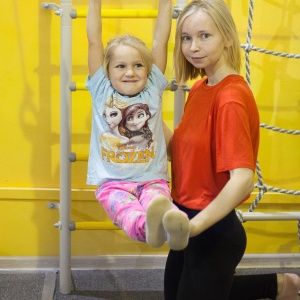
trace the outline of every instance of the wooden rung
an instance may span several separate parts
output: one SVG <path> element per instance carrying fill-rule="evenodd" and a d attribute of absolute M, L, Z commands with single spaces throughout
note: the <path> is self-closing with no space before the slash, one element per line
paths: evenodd
<path fill-rule="evenodd" d="M 71 222 L 70 226 L 69 227 L 71 231 L 78 230 L 120 230 L 120 228 L 109 221 L 105 222 L 95 222 L 89 221 L 91 222 L 84 221 L 86 222 Z"/>
<path fill-rule="evenodd" d="M 116 10 L 112 9 L 113 10 L 102 10 L 101 13 L 102 18 L 156 18 L 158 14 L 158 10 L 128 10 L 120 9 Z M 70 15 L 72 19 L 79 18 L 86 18 L 87 16 L 87 9 L 72 9 L 70 13 Z"/>

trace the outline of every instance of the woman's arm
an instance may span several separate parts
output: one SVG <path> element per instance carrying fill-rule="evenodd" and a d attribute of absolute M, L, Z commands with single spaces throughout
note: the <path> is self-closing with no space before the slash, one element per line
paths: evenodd
<path fill-rule="evenodd" d="M 254 173 L 251 169 L 245 168 L 238 168 L 230 171 L 230 179 L 216 198 L 204 209 L 193 218 L 190 222 L 190 237 L 196 236 L 213 225 L 219 221 L 227 215 L 248 195 L 252 192 L 254 187 L 253 183 L 253 179 Z"/>
<path fill-rule="evenodd" d="M 172 0 L 160 0 L 159 4 L 158 15 L 156 21 L 154 33 L 154 38 L 152 46 L 152 51 L 154 64 L 158 66 L 162 73 L 164 74 L 167 62 L 168 42 L 170 34 L 172 21 Z"/>
<path fill-rule="evenodd" d="M 88 62 L 89 74 L 91 78 L 102 65 L 103 63 L 103 54 L 104 52 L 102 38 L 102 30 L 101 7 L 101 0 L 89 0 L 87 19 L 86 26 L 88 42 Z"/>

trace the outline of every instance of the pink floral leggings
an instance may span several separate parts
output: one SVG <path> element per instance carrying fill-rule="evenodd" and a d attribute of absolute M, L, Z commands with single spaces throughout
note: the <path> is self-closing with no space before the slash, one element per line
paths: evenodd
<path fill-rule="evenodd" d="M 146 237 L 145 227 L 146 215 L 146 210 L 151 200 L 159 196 L 164 196 L 171 200 L 170 190 L 168 184 L 165 180 L 154 180 L 156 181 L 132 182 L 111 182 L 101 185 L 95 192 L 97 199 L 113 222 L 113 223 L 119 227 L 131 238 L 145 243 Z M 171 207 L 177 208 L 173 203 Z"/>

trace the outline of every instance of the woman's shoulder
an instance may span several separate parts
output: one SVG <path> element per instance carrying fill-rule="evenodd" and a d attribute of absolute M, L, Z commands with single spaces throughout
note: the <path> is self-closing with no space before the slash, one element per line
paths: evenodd
<path fill-rule="evenodd" d="M 208 78 L 204 77 L 200 79 L 193 83 L 193 84 L 190 90 L 190 94 L 194 93 L 207 79 Z"/>
<path fill-rule="evenodd" d="M 226 80 L 218 92 L 218 97 L 219 99 L 223 104 L 231 102 L 235 102 L 240 104 L 244 104 L 249 102 L 250 101 L 255 101 L 254 98 L 252 91 L 249 85 L 242 76 L 238 75 L 232 75 L 225 79 Z"/>

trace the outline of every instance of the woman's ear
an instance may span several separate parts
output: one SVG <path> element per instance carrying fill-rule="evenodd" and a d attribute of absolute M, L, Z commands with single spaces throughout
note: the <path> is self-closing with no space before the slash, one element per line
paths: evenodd
<path fill-rule="evenodd" d="M 224 44 L 225 48 L 229 48 L 232 44 L 232 38 L 227 38 L 224 42 Z"/>

